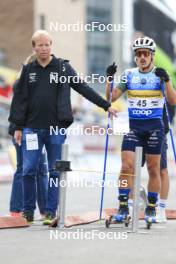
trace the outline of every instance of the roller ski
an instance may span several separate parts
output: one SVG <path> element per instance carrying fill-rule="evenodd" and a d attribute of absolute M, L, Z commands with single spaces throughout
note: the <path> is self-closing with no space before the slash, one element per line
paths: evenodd
<path fill-rule="evenodd" d="M 147 227 L 147 229 L 151 229 L 150 228 L 152 224 L 152 223 L 156 223 L 156 212 L 155 205 L 151 204 L 147 206 L 145 211 L 145 215 L 144 219 L 146 223 Z"/>
<path fill-rule="evenodd" d="M 124 223 L 127 228 L 130 222 L 131 216 L 130 218 L 128 204 L 127 202 L 120 202 L 120 206 L 117 214 L 110 216 L 108 220 L 107 218 L 105 223 L 107 228 L 109 228 L 111 224 L 113 224 Z"/>

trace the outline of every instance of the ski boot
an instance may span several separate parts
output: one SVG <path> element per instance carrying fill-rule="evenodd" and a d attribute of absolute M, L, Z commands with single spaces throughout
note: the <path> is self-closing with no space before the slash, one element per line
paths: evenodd
<path fill-rule="evenodd" d="M 128 202 L 124 202 L 120 201 L 120 204 L 119 209 L 117 214 L 110 216 L 110 218 L 106 220 L 106 227 L 109 228 L 111 224 L 121 223 L 125 223 L 125 226 L 128 227 L 131 217 L 130 218 L 129 211 Z"/>
<path fill-rule="evenodd" d="M 155 210 L 156 205 L 154 204 L 148 204 L 148 205 L 145 210 L 145 215 L 144 220 L 145 220 L 147 225 L 147 229 L 151 229 L 150 228 L 152 224 L 152 223 L 156 223 L 156 208 Z"/>

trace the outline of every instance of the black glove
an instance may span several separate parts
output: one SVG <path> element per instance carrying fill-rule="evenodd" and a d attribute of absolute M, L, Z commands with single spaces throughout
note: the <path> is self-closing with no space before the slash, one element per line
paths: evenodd
<path fill-rule="evenodd" d="M 113 64 L 108 66 L 106 70 L 106 73 L 109 81 L 112 81 L 113 77 L 114 73 L 115 74 L 117 70 L 117 66 L 114 61 Z"/>
<path fill-rule="evenodd" d="M 170 79 L 168 74 L 165 69 L 161 68 L 156 68 L 155 72 L 156 76 L 160 77 L 162 79 L 166 82 L 170 81 L 168 80 Z"/>

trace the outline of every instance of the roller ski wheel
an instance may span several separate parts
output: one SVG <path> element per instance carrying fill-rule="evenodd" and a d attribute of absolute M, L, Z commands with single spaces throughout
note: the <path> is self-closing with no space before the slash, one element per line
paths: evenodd
<path fill-rule="evenodd" d="M 107 221 L 106 219 L 106 224 L 105 222 L 107 229 L 112 224 L 124 223 L 127 228 L 129 224 L 131 218 L 129 214 L 128 199 L 128 197 L 124 196 L 119 196 L 119 202 L 120 200 L 119 206 L 119 210 L 118 208 L 117 214 L 110 216 L 110 217 Z"/>
<path fill-rule="evenodd" d="M 128 228 L 131 218 L 131 216 L 130 215 L 126 215 L 125 217 L 121 215 L 120 215 L 116 214 L 118 215 L 113 215 L 108 218 L 110 219 L 106 219 L 105 224 L 107 229 L 108 228 L 109 228 L 111 224 L 119 224 L 124 223 L 126 228 L 127 226 Z"/>
<path fill-rule="evenodd" d="M 150 229 L 152 224 L 152 223 L 156 223 L 156 211 L 154 206 L 147 206 L 146 210 L 145 211 L 145 218 L 144 218 L 146 222 L 147 228 L 148 229 Z"/>
<path fill-rule="evenodd" d="M 149 218 L 144 221 L 146 221 L 147 229 L 150 229 L 152 225 L 152 218 L 149 217 Z"/>

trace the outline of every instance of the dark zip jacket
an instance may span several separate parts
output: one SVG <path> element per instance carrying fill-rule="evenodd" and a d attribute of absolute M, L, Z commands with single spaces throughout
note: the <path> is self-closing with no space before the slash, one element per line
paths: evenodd
<path fill-rule="evenodd" d="M 93 103 L 107 111 L 111 105 L 99 95 L 83 81 L 79 79 L 79 83 L 75 83 L 73 79 L 77 77 L 77 74 L 71 66 L 67 60 L 59 59 L 53 56 L 53 60 L 54 60 L 56 64 L 54 73 L 57 73 L 59 77 L 64 76 L 66 80 L 64 83 L 58 82 L 57 86 L 58 90 L 56 103 L 57 103 L 56 109 L 57 121 L 58 126 L 66 128 L 72 124 L 73 120 L 70 93 L 71 93 L 70 88 L 72 88 Z M 22 127 L 26 127 L 29 114 L 29 109 L 33 99 L 37 99 L 32 97 L 29 93 L 31 83 L 35 82 L 34 70 L 37 63 L 39 62 L 35 61 L 28 64 L 23 67 L 21 75 L 13 96 L 10 112 L 9 121 L 15 124 L 17 128 Z M 41 126 L 35 126 L 35 128 L 41 128 Z"/>

